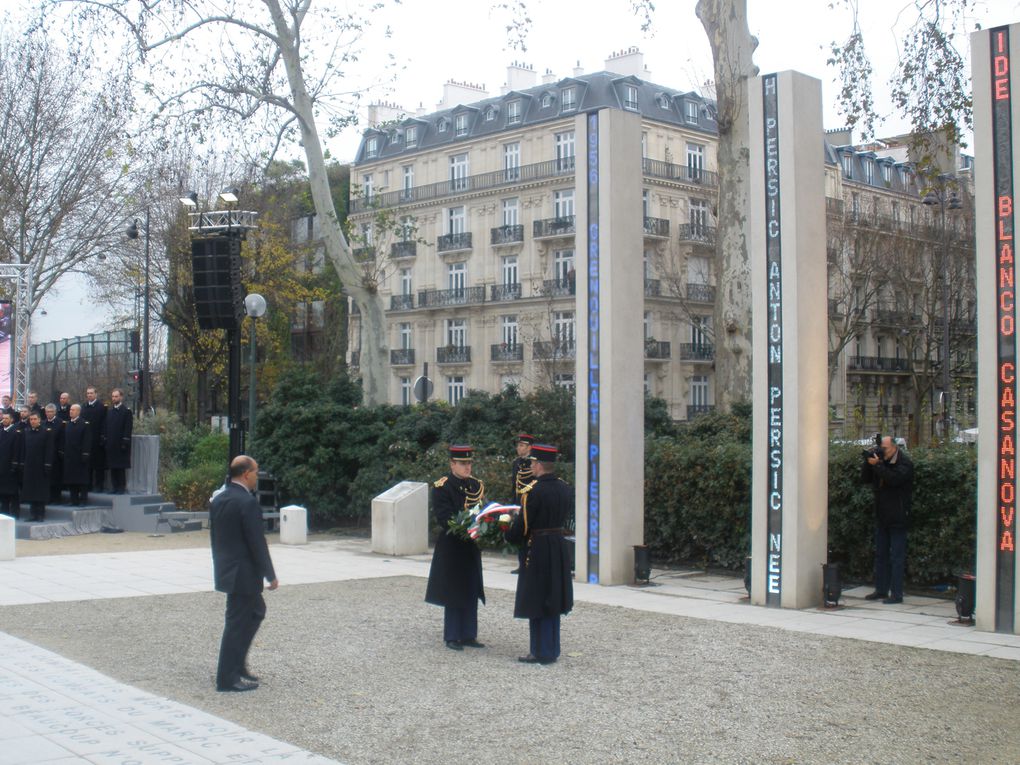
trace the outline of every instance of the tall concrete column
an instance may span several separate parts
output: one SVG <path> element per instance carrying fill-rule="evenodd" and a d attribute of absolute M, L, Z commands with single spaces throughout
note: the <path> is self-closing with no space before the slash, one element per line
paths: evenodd
<path fill-rule="evenodd" d="M 974 112 L 976 268 L 978 310 L 978 451 L 976 624 L 979 629 L 1009 633 L 1020 633 L 1020 590 L 1017 586 L 1016 554 L 1017 430 L 1017 325 L 1014 198 L 1020 168 L 1020 77 L 1012 73 L 1012 53 L 1020 63 L 1020 23 L 973 33 L 971 56 Z"/>
<path fill-rule="evenodd" d="M 576 387 L 576 580 L 604 584 L 618 584 L 633 581 L 633 545 L 643 543 L 644 428 L 643 423 L 643 313 L 644 299 L 641 137 L 639 114 L 615 109 L 606 109 L 590 114 L 578 114 L 575 125 L 578 150 L 575 185 L 577 334 Z"/>
<path fill-rule="evenodd" d="M 750 83 L 750 255 L 753 304 L 753 352 L 752 603 L 802 609 L 822 602 L 822 568 L 827 552 L 827 289 L 821 84 L 817 79 L 788 71 L 755 78 Z"/>

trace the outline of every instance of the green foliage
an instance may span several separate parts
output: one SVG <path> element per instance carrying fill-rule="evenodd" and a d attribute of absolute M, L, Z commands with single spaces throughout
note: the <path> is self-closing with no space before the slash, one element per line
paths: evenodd
<path fill-rule="evenodd" d="M 162 494 L 166 499 L 175 503 L 177 507 L 184 510 L 201 511 L 207 509 L 209 497 L 216 488 L 223 484 L 226 473 L 225 460 L 217 463 L 199 463 L 192 467 L 181 468 L 173 471 L 165 476 L 162 486 Z"/>
<path fill-rule="evenodd" d="M 225 479 L 230 440 L 226 434 L 211 432 L 208 427 L 186 428 L 179 417 L 174 413 L 159 412 L 154 416 L 149 416 L 140 423 L 145 434 L 160 434 L 160 455 L 159 488 L 165 499 L 175 503 L 180 509 L 200 511 L 206 509 L 209 496 Z"/>
<path fill-rule="evenodd" d="M 208 432 L 197 441 L 187 462 L 187 466 L 197 466 L 209 464 L 217 465 L 224 472 L 228 462 L 229 450 L 229 435 L 218 432 Z"/>

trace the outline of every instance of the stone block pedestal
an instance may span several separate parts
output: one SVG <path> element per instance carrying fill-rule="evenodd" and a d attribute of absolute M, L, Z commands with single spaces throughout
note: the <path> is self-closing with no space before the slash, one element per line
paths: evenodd
<path fill-rule="evenodd" d="M 372 529 L 371 548 L 373 552 L 389 555 L 410 555 L 428 553 L 428 484 L 404 481 L 372 499 Z"/>

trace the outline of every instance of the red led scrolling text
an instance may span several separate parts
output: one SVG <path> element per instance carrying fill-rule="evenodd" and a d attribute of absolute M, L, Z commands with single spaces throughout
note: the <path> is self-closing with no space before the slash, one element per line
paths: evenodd
<path fill-rule="evenodd" d="M 1014 525 L 1016 513 L 1016 432 L 1017 404 L 1014 392 L 1016 388 L 1016 361 L 1000 359 L 998 373 L 999 391 L 999 455 L 1000 467 L 998 479 L 999 528 L 998 546 L 1000 551 L 1015 551 Z M 1016 330 L 1014 318 L 1015 304 L 1013 233 L 1013 196 L 1000 194 L 996 201 L 997 288 L 998 296 L 998 327 L 1000 342 L 1008 339 L 1012 344 Z M 1005 46 L 1005 32 L 997 32 L 995 42 L 997 51 L 993 57 L 993 96 L 995 101 L 1002 102 L 997 108 L 1010 108 L 1009 55 Z"/>

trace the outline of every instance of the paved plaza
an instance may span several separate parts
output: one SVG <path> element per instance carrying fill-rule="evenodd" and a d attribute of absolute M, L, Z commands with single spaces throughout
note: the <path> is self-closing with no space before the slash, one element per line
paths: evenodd
<path fill-rule="evenodd" d="M 445 650 L 440 642 L 441 611 L 422 602 L 430 555 L 394 558 L 371 554 L 366 539 L 330 538 L 298 547 L 271 545 L 282 589 L 266 595 L 270 613 L 253 649 L 252 664 L 264 685 L 250 694 L 218 694 L 211 687 L 224 601 L 213 591 L 208 547 L 22 557 L 0 564 L 0 763 L 79 763 L 458 762 L 1017 762 L 1020 734 L 1014 727 L 983 724 L 1020 704 L 1020 638 L 951 625 L 954 609 L 949 601 L 910 597 L 898 608 L 863 601 L 867 588 L 849 591 L 845 608 L 836 611 L 764 609 L 747 604 L 741 580 L 699 572 L 655 571 L 651 587 L 575 585 L 577 607 L 564 621 L 564 656 L 553 668 L 521 666 L 514 659 L 526 650 L 527 624 L 512 619 L 513 559 L 497 555 L 485 556 L 487 604 L 480 612 L 480 636 L 488 648 L 465 655 Z"/>

